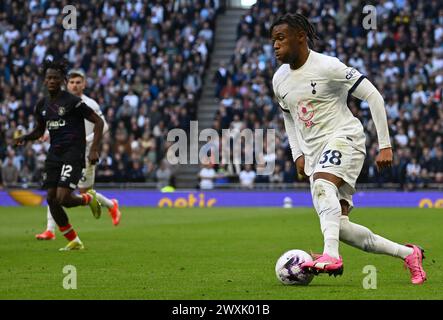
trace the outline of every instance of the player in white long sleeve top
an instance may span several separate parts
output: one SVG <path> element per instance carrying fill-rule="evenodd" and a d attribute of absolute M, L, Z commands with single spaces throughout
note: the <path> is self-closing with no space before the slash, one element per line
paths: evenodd
<path fill-rule="evenodd" d="M 97 102 L 84 94 L 83 91 L 85 88 L 86 82 L 84 73 L 80 70 L 74 69 L 69 72 L 68 77 L 68 91 L 80 97 L 88 106 L 94 110 L 96 114 L 102 118 L 104 122 L 103 134 L 108 131 L 108 126 Z M 119 208 L 118 201 L 115 199 L 109 199 L 100 193 L 93 191 L 101 206 L 105 206 L 108 210 L 114 225 L 118 225 L 120 221 L 121 215 Z M 86 161 L 86 166 L 83 171 L 82 176 L 78 184 L 78 186 L 80 193 L 84 193 L 93 187 L 95 180 L 95 167 L 97 166 Z M 47 213 L 47 228 L 43 233 L 35 235 L 37 240 L 50 240 L 55 239 L 55 223 L 48 206 Z M 91 146 L 94 136 L 94 124 L 86 120 L 85 121 L 86 149 L 86 154 L 89 154 L 89 149 Z"/>
<path fill-rule="evenodd" d="M 271 34 L 276 57 L 282 64 L 273 77 L 273 87 L 275 95 L 281 107 L 293 157 L 299 174 L 309 176 L 313 203 L 320 219 L 321 228 L 324 238 L 324 252 L 312 262 L 303 263 L 302 267 L 316 274 L 323 272 L 340 276 L 343 271 L 343 261 L 339 254 L 339 240 L 358 248 L 369 252 L 386 254 L 403 259 L 411 274 L 412 284 L 422 284 L 427 276 L 422 268 L 423 250 L 414 244 L 400 245 L 373 233 L 365 227 L 350 222 L 348 216 L 353 205 L 352 196 L 355 191 L 355 184 L 362 168 L 365 157 L 365 135 L 361 122 L 353 116 L 347 105 L 347 98 L 349 94 L 368 102 L 377 131 L 380 152 L 376 159 L 377 167 L 382 170 L 391 166 L 393 158 L 383 98 L 373 84 L 352 67 L 348 67 L 336 58 L 317 53 L 308 47 L 308 40 L 313 42 L 316 36 L 313 26 L 302 14 L 286 14 L 274 22 L 271 28 Z"/>

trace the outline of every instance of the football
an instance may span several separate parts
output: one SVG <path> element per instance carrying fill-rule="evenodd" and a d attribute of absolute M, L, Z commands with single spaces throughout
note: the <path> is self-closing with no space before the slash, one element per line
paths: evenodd
<path fill-rule="evenodd" d="M 280 282 L 286 285 L 308 285 L 312 280 L 314 276 L 313 274 L 302 270 L 299 266 L 306 261 L 312 261 L 312 258 L 309 254 L 302 250 L 294 249 L 286 252 L 278 259 L 275 268 L 276 276 Z"/>

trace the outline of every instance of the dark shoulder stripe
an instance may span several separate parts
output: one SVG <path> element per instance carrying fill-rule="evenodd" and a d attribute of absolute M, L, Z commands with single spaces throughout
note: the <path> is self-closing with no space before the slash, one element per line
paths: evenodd
<path fill-rule="evenodd" d="M 283 112 L 290 113 L 290 111 L 283 108 L 282 108 L 280 104 L 279 105 L 280 108 Z"/>
<path fill-rule="evenodd" d="M 367 76 L 361 75 L 360 77 L 354 84 L 350 89 L 348 93 L 348 95 L 350 95 L 354 92 L 357 87 L 366 77 Z"/>

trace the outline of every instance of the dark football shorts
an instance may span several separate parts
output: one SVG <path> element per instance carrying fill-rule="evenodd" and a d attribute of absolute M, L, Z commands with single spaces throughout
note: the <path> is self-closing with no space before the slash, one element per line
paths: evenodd
<path fill-rule="evenodd" d="M 71 152 L 62 157 L 56 157 L 52 155 L 49 155 L 45 163 L 45 170 L 43 180 L 43 188 L 47 189 L 52 188 L 63 187 L 68 188 L 73 190 L 77 188 L 78 183 L 81 178 L 84 165 L 84 158 L 84 154 L 81 154 L 79 158 L 78 156 L 73 157 Z"/>

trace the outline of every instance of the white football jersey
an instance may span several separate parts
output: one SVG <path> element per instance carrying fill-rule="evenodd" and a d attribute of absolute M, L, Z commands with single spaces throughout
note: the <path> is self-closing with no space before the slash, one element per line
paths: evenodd
<path fill-rule="evenodd" d="M 99 105 L 98 104 L 95 100 L 89 97 L 84 94 L 82 94 L 81 98 L 84 103 L 94 110 L 95 113 L 100 117 L 101 117 L 104 122 L 104 124 L 103 133 L 104 133 L 108 130 L 108 126 Z M 89 146 L 92 144 L 94 133 L 94 124 L 91 122 L 85 119 L 85 129 L 87 145 Z"/>
<path fill-rule="evenodd" d="M 308 176 L 313 172 L 316 163 L 325 144 L 333 137 L 344 137 L 351 141 L 357 150 L 365 153 L 365 136 L 362 124 L 352 113 L 347 105 L 347 98 L 364 78 L 355 68 L 348 67 L 336 58 L 310 50 L 308 58 L 304 65 L 295 70 L 290 69 L 289 64 L 283 64 L 275 73 L 273 79 L 273 89 L 276 97 L 283 111 L 293 119 L 294 128 L 286 128 L 287 132 L 296 136 L 289 139 L 297 142 L 297 148 L 305 157 L 305 171 Z"/>

